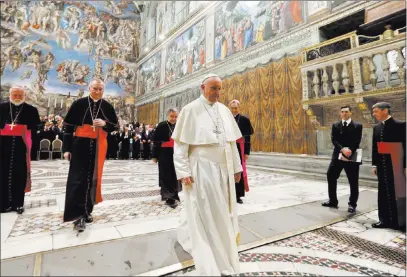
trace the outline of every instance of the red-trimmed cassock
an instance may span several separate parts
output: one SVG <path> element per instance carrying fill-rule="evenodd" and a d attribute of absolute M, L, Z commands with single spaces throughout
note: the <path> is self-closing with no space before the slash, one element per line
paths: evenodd
<path fill-rule="evenodd" d="M 246 168 L 246 162 L 243 155 L 250 155 L 251 147 L 251 143 L 250 136 L 253 135 L 254 131 L 249 118 L 238 113 L 235 117 L 236 122 L 238 125 L 243 137 L 237 141 L 237 146 L 241 160 L 243 169 L 242 176 L 240 182 L 235 184 L 236 186 L 236 193 L 237 199 L 245 196 L 245 192 L 248 192 L 249 190 L 248 180 Z"/>
<path fill-rule="evenodd" d="M 403 174 L 406 167 L 406 122 L 395 120 L 392 116 L 389 119 L 374 126 L 373 131 L 372 160 L 372 165 L 377 167 L 378 187 L 378 214 L 380 222 L 391 228 L 405 230 L 406 224 L 406 176 Z"/>
<path fill-rule="evenodd" d="M 94 205 L 102 201 L 101 189 L 102 173 L 107 150 L 107 134 L 119 129 L 118 120 L 113 106 L 105 100 L 101 99 L 96 102 L 89 97 L 84 97 L 73 102 L 64 120 L 64 135 L 63 152 L 71 152 L 71 158 L 66 190 L 66 195 L 64 215 L 64 222 L 74 220 L 91 214 Z M 100 118 L 106 121 L 105 127 L 93 127 L 93 122 L 92 115 L 94 119 Z"/>
<path fill-rule="evenodd" d="M 31 161 L 30 157 L 33 137 L 37 134 L 37 129 L 41 124 L 38 111 L 35 107 L 26 103 L 15 105 L 9 102 L 0 103 L 0 176 L 1 198 L 1 213 L 24 207 L 24 200 L 25 192 L 31 191 L 31 177 L 30 175 Z"/>
<path fill-rule="evenodd" d="M 174 142 L 171 136 L 175 126 L 167 121 L 162 121 L 164 122 L 159 123 L 153 135 L 153 148 L 152 157 L 158 159 L 159 177 L 159 184 L 161 191 L 162 200 L 167 200 L 167 203 L 173 203 L 177 200 L 180 201 L 178 194 L 182 189 L 181 185 L 177 178 L 174 165 L 174 161 L 173 157 L 174 153 Z"/>

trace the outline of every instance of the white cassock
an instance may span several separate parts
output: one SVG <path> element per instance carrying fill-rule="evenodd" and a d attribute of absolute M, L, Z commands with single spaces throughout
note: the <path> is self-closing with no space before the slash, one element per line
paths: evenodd
<path fill-rule="evenodd" d="M 240 237 L 236 205 L 236 199 L 234 173 L 243 172 L 236 144 L 236 140 L 242 137 L 240 130 L 233 116 L 227 107 L 220 103 L 212 104 L 203 95 L 183 108 L 178 118 L 176 126 L 172 136 L 175 142 L 174 149 L 174 161 L 177 179 L 193 176 L 194 182 L 189 190 L 184 188 L 186 221 L 179 229 L 179 241 L 183 248 L 193 256 L 197 273 L 201 276 L 218 276 L 222 273 L 231 274 L 238 274 L 240 271 L 237 245 Z"/>

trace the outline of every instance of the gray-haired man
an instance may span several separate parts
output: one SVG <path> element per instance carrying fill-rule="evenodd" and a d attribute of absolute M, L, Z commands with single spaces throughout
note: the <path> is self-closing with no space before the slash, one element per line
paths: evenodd
<path fill-rule="evenodd" d="M 177 179 L 174 164 L 173 153 L 174 155 L 174 142 L 171 138 L 172 134 L 173 133 L 178 115 L 178 110 L 172 108 L 167 111 L 167 120 L 159 123 L 153 135 L 153 148 L 152 155 L 154 164 L 158 162 L 159 170 L 159 184 L 161 191 L 162 200 L 167 202 L 165 203 L 172 208 L 176 208 L 178 204 L 177 201 L 180 201 L 178 193 L 182 188 L 180 183 Z"/>
<path fill-rule="evenodd" d="M 25 192 L 31 191 L 30 165 L 31 161 L 30 154 L 32 143 L 32 138 L 37 134 L 37 129 L 41 124 L 40 118 L 37 108 L 25 103 L 25 93 L 24 88 L 15 86 L 10 89 L 10 101 L 6 102 L 0 104 L 0 181 L 1 203 L 1 212 L 17 211 L 18 215 L 24 213 L 24 200 Z"/>

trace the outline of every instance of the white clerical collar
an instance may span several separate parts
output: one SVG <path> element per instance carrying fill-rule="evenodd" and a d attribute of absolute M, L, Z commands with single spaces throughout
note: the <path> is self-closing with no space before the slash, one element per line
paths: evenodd
<path fill-rule="evenodd" d="M 391 116 L 390 116 L 381 123 L 385 124 L 385 122 L 391 118 Z"/>
<path fill-rule="evenodd" d="M 213 106 L 213 104 L 214 104 L 217 102 L 213 103 L 211 102 L 207 99 L 206 98 L 203 94 L 200 96 L 200 98 L 204 103 L 208 105 Z"/>
<path fill-rule="evenodd" d="M 90 94 L 89 97 L 92 101 L 96 103 L 97 102 L 101 99 L 96 100 L 93 98 L 92 97 Z"/>
<path fill-rule="evenodd" d="M 351 122 L 351 118 L 347 119 L 349 120 L 346 120 L 347 126 L 348 124 L 348 127 Z M 344 124 L 345 120 L 342 120 L 342 126 Z"/>

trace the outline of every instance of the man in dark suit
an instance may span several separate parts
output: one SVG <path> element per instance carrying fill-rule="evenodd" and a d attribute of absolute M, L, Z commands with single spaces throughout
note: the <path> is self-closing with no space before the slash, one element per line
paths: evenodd
<path fill-rule="evenodd" d="M 150 125 L 146 125 L 146 127 L 143 133 L 142 134 L 141 140 L 143 145 L 143 157 L 145 160 L 150 159 L 151 154 L 151 150 L 152 134 L 153 136 L 152 127 L 151 129 Z"/>
<path fill-rule="evenodd" d="M 373 115 L 379 123 L 374 127 L 373 132 L 372 159 L 373 172 L 378 178 L 378 210 L 379 222 L 371 225 L 375 228 L 388 228 L 399 229 L 405 232 L 406 222 L 406 161 L 406 122 L 395 120 L 391 115 L 391 107 L 389 103 L 381 102 L 373 105 Z"/>
<path fill-rule="evenodd" d="M 349 161 L 356 155 L 356 151 L 359 147 L 362 136 L 362 125 L 356 122 L 351 119 L 352 112 L 350 106 L 343 106 L 341 109 L 341 121 L 332 124 L 331 139 L 334 146 L 334 150 L 327 174 L 328 185 L 329 201 L 323 202 L 321 206 L 338 208 L 337 189 L 337 181 L 343 169 L 344 169 L 350 184 L 350 196 L 348 206 L 348 212 L 355 213 L 359 194 L 359 168 L 361 163 L 352 161 Z M 342 153 L 342 160 L 338 159 L 340 153 Z"/>

